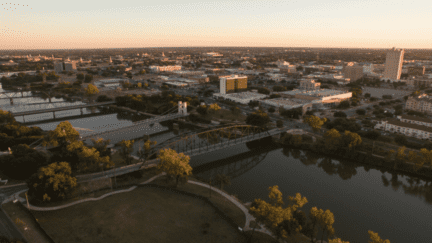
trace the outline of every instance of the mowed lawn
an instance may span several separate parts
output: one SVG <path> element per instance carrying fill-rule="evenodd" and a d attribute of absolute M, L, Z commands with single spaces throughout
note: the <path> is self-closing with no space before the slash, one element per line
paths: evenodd
<path fill-rule="evenodd" d="M 218 215 L 212 207 L 205 202 L 199 199 L 162 189 L 149 187 L 138 187 L 130 192 L 117 194 L 98 201 L 83 203 L 63 209 L 52 211 L 31 211 L 40 224 L 56 243 L 96 242 L 113 243 L 149 242 L 153 243 L 162 242 L 195 242 L 199 243 L 210 242 L 246 242 L 245 237 Z"/>

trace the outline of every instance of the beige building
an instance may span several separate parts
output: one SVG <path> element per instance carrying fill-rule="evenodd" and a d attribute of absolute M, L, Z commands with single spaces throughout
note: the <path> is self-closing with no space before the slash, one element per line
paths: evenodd
<path fill-rule="evenodd" d="M 232 75 L 230 76 L 220 77 L 220 93 L 223 94 L 231 93 L 240 91 L 248 89 L 247 88 L 247 76 L 244 76 Z"/>
<path fill-rule="evenodd" d="M 408 110 L 412 110 L 421 112 L 425 112 L 431 114 L 432 112 L 432 98 L 429 96 L 425 94 L 424 94 L 417 96 L 413 97 L 409 97 L 406 103 L 405 109 Z"/>
<path fill-rule="evenodd" d="M 344 78 L 349 78 L 351 82 L 352 81 L 356 81 L 364 76 L 363 69 L 364 69 L 363 66 L 357 65 L 356 66 L 353 62 L 349 62 L 347 65 L 343 66 L 342 71 Z"/>
<path fill-rule="evenodd" d="M 320 89 L 320 87 L 321 83 L 316 83 L 315 80 L 310 79 L 308 80 L 301 80 L 300 83 L 300 87 L 298 88 L 305 90 L 313 90 Z"/>
<path fill-rule="evenodd" d="M 64 70 L 67 71 L 75 71 L 77 70 L 76 63 L 77 62 L 65 62 L 64 65 Z"/>
<path fill-rule="evenodd" d="M 399 80 L 401 75 L 403 62 L 404 54 L 404 50 L 402 49 L 396 49 L 394 46 L 392 49 L 387 52 L 385 67 L 383 78 L 385 80 L 389 80 L 392 82 Z"/>
<path fill-rule="evenodd" d="M 427 118 L 422 118 L 413 116 L 405 115 L 397 116 L 397 118 L 393 118 L 379 121 L 375 126 L 375 129 L 380 129 L 391 132 L 403 134 L 404 135 L 421 139 L 428 139 L 428 140 L 432 139 L 432 120 Z"/>
<path fill-rule="evenodd" d="M 162 72 L 173 71 L 177 71 L 181 70 L 182 66 L 176 65 L 172 66 L 150 66 L 150 69 L 155 72 Z"/>

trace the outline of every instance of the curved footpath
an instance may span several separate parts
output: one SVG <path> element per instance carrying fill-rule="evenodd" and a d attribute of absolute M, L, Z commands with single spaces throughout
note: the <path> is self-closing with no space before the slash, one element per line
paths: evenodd
<path fill-rule="evenodd" d="M 197 185 L 208 188 L 220 194 L 233 203 L 242 210 L 246 218 L 245 225 L 242 229 L 243 231 L 247 231 L 254 230 L 250 227 L 250 223 L 256 219 L 251 215 L 246 207 L 235 198 L 224 192 L 214 187 L 211 187 L 207 184 L 195 181 L 188 181 L 188 183 Z M 37 211 L 51 211 L 69 207 L 77 204 L 89 201 L 95 201 L 100 200 L 109 196 L 112 195 L 125 192 L 129 192 L 138 187 L 133 185 L 131 188 L 108 193 L 101 196 L 97 198 L 90 198 L 84 199 L 64 205 L 60 206 L 52 207 L 37 207 L 30 204 L 29 209 Z M 17 199 L 26 206 L 26 200 L 18 195 L 28 190 L 26 189 L 12 195 L 12 196 L 3 202 L 4 203 L 8 202 L 12 200 Z M 262 225 L 260 225 L 261 229 L 255 229 L 255 231 L 267 234 L 273 237 L 275 236 Z M 162 173 L 155 176 L 139 184 L 147 184 L 160 177 L 166 174 Z"/>

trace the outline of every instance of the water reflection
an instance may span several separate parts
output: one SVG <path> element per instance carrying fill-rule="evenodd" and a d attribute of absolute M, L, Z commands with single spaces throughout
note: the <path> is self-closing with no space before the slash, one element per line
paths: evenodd
<path fill-rule="evenodd" d="M 301 151 L 297 149 L 287 148 L 283 148 L 283 154 L 288 157 L 292 156 L 294 158 L 300 160 L 303 165 L 308 166 L 315 166 L 322 169 L 327 174 L 331 176 L 338 175 L 341 179 L 346 180 L 352 179 L 353 177 L 357 175 L 357 168 L 363 168 L 367 173 L 373 166 L 359 164 L 344 160 L 337 160 L 327 156 L 322 155 L 309 151 Z M 385 168 L 381 168 L 378 170 L 382 173 L 381 178 L 382 184 L 386 187 L 391 187 L 393 191 L 402 191 L 406 194 L 424 199 L 427 203 L 432 204 L 432 181 L 426 181 L 414 176 L 405 175 L 395 172 L 388 172 Z M 389 173 L 389 176 L 385 175 Z"/>

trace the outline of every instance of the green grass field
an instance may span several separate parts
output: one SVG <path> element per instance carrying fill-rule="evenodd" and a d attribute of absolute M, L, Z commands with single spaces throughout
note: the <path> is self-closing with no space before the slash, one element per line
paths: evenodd
<path fill-rule="evenodd" d="M 223 242 L 245 242 L 245 237 L 223 219 L 218 216 L 213 208 L 202 200 L 157 188 L 138 188 L 130 192 L 114 195 L 96 202 L 87 202 L 67 208 L 54 211 L 32 211 L 33 214 L 55 242 L 123 242 L 127 243 L 134 242 Z"/>

